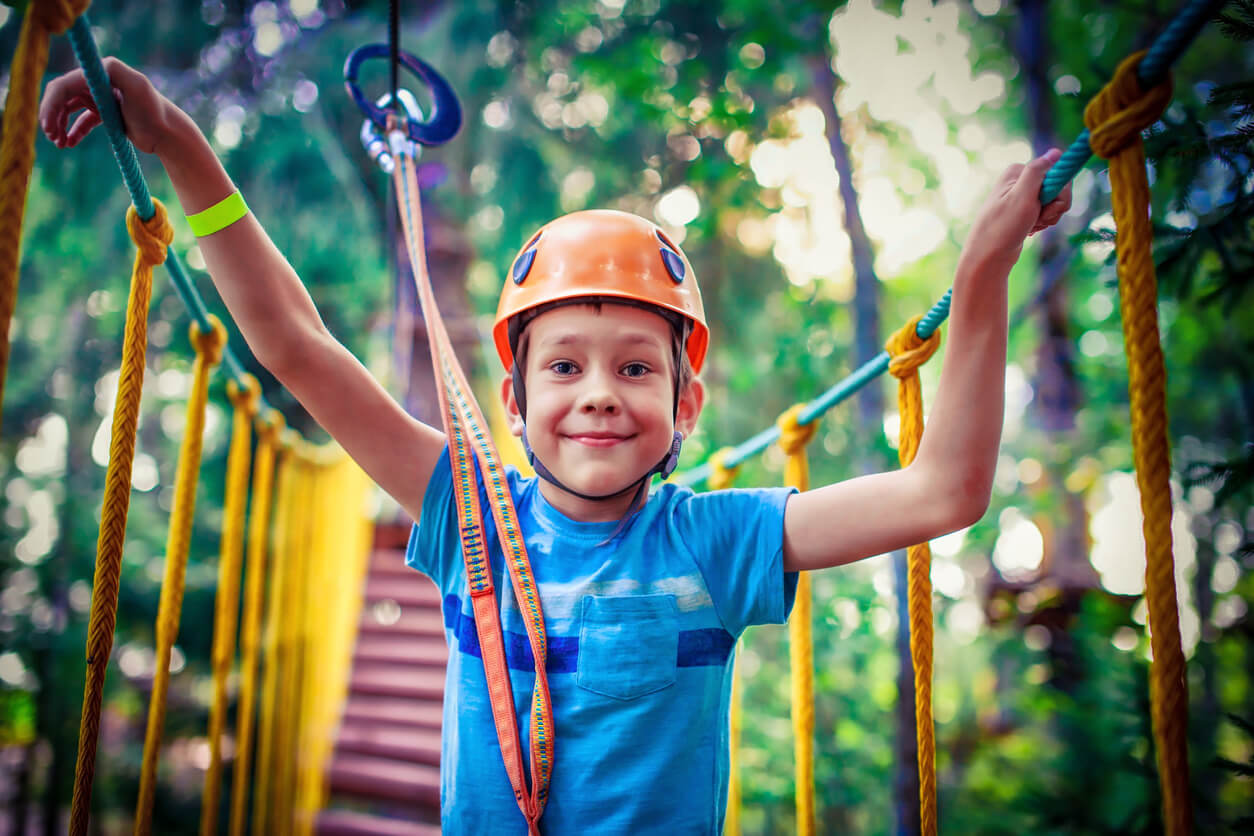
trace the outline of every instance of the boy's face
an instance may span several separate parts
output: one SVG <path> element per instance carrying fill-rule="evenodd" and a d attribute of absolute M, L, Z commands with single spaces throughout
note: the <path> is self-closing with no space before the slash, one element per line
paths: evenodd
<path fill-rule="evenodd" d="M 624 490 L 634 484 L 668 452 L 675 429 L 689 435 L 699 414 L 703 393 L 696 380 L 680 393 L 678 413 L 673 422 L 674 379 L 672 335 L 669 323 L 659 315 L 626 305 L 567 305 L 543 313 L 528 325 L 525 376 L 527 438 L 536 456 L 562 483 L 581 493 L 597 496 Z M 539 486 L 550 503 L 569 517 L 585 521 L 620 519 L 632 498 L 631 494 L 608 501 L 585 501 L 543 480 Z M 513 433 L 520 436 L 523 425 L 508 376 L 501 389 Z"/>

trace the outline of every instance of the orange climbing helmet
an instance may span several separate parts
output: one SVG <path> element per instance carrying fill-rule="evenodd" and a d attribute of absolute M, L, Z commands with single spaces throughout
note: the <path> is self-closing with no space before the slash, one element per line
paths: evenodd
<path fill-rule="evenodd" d="M 513 317 L 542 305 L 585 297 L 610 297 L 655 306 L 677 313 L 692 324 L 685 348 L 694 372 L 700 372 L 708 346 L 709 334 L 699 289 L 692 268 L 684 254 L 656 225 L 636 215 L 614 210 L 584 210 L 560 217 L 543 226 L 518 253 L 502 291 L 493 328 L 493 339 L 505 370 L 512 370 L 513 356 L 508 324 Z"/>

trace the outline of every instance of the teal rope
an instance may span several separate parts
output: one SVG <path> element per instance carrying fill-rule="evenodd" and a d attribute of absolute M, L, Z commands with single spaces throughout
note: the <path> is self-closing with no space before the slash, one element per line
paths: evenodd
<path fill-rule="evenodd" d="M 85 13 L 77 19 L 68 34 L 75 55 L 82 69 L 108 137 L 111 148 L 140 219 L 149 220 L 155 213 L 155 207 L 132 144 L 126 136 L 123 122 Z M 212 329 L 207 309 L 202 298 L 189 278 L 174 249 L 169 248 L 165 264 L 176 290 L 201 330 L 206 333 Z M 223 357 L 228 373 L 241 388 L 245 388 L 243 368 L 229 346 L 225 345 Z M 266 408 L 263 400 L 261 404 L 262 412 Z"/>
<path fill-rule="evenodd" d="M 1227 0 L 1192 0 L 1153 42 L 1138 68 L 1138 79 L 1145 88 L 1153 87 L 1164 79 L 1169 68 L 1191 43 L 1206 22 L 1216 15 Z M 829 409 L 845 400 L 888 369 L 891 357 L 885 350 L 806 405 L 798 415 L 798 424 L 804 426 L 817 419 Z M 1042 186 L 1040 199 L 1042 206 L 1052 201 L 1083 167 L 1092 154 L 1088 130 L 1084 129 L 1047 173 Z M 737 466 L 779 439 L 780 431 L 776 425 L 760 432 L 730 450 L 721 463 L 727 469 Z M 916 326 L 916 333 L 922 339 L 928 339 L 948 316 L 952 294 L 951 287 Z M 674 482 L 689 486 L 705 481 L 710 475 L 712 467 L 707 463 L 675 476 Z"/>

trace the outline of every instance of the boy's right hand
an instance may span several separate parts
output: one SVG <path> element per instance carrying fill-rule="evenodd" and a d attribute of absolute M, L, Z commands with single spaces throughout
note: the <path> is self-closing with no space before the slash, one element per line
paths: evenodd
<path fill-rule="evenodd" d="M 146 76 L 113 57 L 105 57 L 103 63 L 120 107 L 126 135 L 140 151 L 156 154 L 169 129 L 171 112 L 178 108 L 158 91 Z M 46 136 L 59 148 L 73 148 L 102 121 L 81 69 L 60 76 L 47 85 L 40 105 L 39 122 Z M 84 111 L 70 125 L 70 119 L 79 109 Z"/>

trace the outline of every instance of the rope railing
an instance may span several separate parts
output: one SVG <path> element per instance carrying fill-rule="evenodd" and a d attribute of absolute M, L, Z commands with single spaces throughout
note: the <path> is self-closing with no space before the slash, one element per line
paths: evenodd
<path fill-rule="evenodd" d="M 1137 71 L 1137 79 L 1147 88 L 1160 83 L 1170 67 L 1190 45 L 1206 22 L 1215 16 L 1227 0 L 1192 0 L 1154 41 Z M 888 351 L 883 351 L 805 406 L 798 418 L 798 424 L 805 425 L 848 398 L 888 369 L 890 361 Z M 1079 172 L 1092 155 L 1089 130 L 1085 128 L 1045 175 L 1040 197 L 1042 205 L 1051 202 Z M 778 441 L 780 434 L 778 426 L 771 426 L 728 450 L 722 461 L 724 467 L 735 467 Z M 952 287 L 918 322 L 917 333 L 920 340 L 927 340 L 948 316 L 952 294 Z M 673 477 L 676 483 L 691 486 L 708 480 L 711 470 L 708 462 Z"/>

